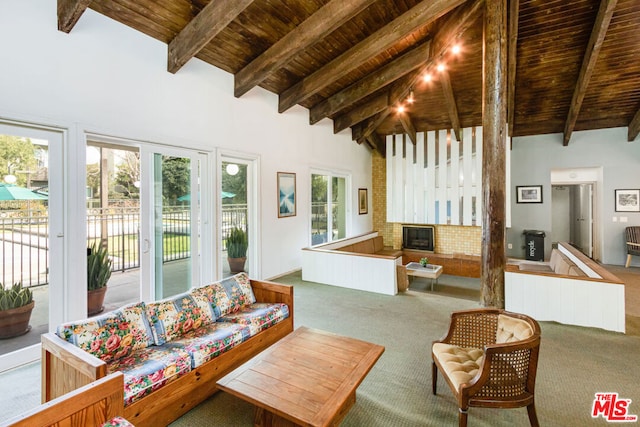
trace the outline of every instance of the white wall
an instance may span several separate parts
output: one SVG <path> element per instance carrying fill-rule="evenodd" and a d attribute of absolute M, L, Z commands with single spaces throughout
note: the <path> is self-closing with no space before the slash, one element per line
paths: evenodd
<path fill-rule="evenodd" d="M 0 5 L 0 34 L 2 58 L 0 69 L 0 117 L 72 128 L 77 124 L 79 128 L 97 133 L 214 151 L 219 148 L 260 156 L 261 260 L 262 278 L 301 268 L 301 248 L 309 244 L 310 167 L 324 167 L 348 172 L 352 175 L 350 216 L 352 235 L 372 230 L 372 215 L 357 215 L 357 188 L 371 188 L 371 154 L 366 148 L 353 142 L 349 130 L 333 136 L 331 121 L 326 120 L 314 126 L 308 125 L 308 110 L 297 106 L 283 114 L 277 114 L 277 96 L 257 87 L 238 100 L 233 95 L 233 76 L 193 58 L 175 75 L 166 72 L 167 48 L 165 44 L 113 21 L 91 10 L 86 11 L 70 34 L 57 31 L 56 2 L 51 0 L 1 0 Z M 277 219 L 276 171 L 296 172 L 298 193 L 297 216 Z"/>
<path fill-rule="evenodd" d="M 640 225 L 640 213 L 622 212 L 615 212 L 614 197 L 614 189 L 640 189 L 640 141 L 627 142 L 627 128 L 614 128 L 591 131 L 573 132 L 569 146 L 562 146 L 562 134 L 555 134 L 513 138 L 511 177 L 511 191 L 515 193 L 515 185 L 543 185 L 543 204 L 512 204 L 512 226 L 507 232 L 507 242 L 513 244 L 513 250 L 507 253 L 511 256 L 524 256 L 521 247 L 523 243 L 522 231 L 526 229 L 538 229 L 546 232 L 545 255 L 548 259 L 551 243 L 550 238 L 552 221 L 551 196 L 551 169 L 587 168 L 602 167 L 602 194 L 595 196 L 602 202 L 597 213 L 600 219 L 600 232 L 603 242 L 601 249 L 601 262 L 606 264 L 623 265 L 626 258 L 624 239 L 624 227 L 634 225 Z M 633 257 L 635 265 L 639 265 L 637 257 Z M 621 217 L 626 218 L 627 222 L 620 222 Z"/>

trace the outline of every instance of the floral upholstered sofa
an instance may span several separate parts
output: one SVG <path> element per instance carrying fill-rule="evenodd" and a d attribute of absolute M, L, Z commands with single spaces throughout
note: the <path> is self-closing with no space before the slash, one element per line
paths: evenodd
<path fill-rule="evenodd" d="M 43 334 L 43 400 L 47 401 L 91 381 L 115 372 L 124 373 L 124 417 L 136 426 L 153 425 L 165 425 L 176 419 L 216 391 L 215 383 L 217 379 L 289 333 L 293 330 L 293 287 L 270 282 L 251 280 L 245 272 L 228 278 L 160 301 L 133 303 L 93 318 L 61 324 L 55 333 Z M 69 377 L 80 379 L 69 386 Z"/>

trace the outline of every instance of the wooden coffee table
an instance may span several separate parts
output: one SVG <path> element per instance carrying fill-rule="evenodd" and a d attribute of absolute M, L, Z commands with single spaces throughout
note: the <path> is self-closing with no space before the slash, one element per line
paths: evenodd
<path fill-rule="evenodd" d="M 424 267 L 419 263 L 415 262 L 411 262 L 406 265 L 406 272 L 408 276 L 413 276 L 429 278 L 431 279 L 431 292 L 433 290 L 434 279 L 437 285 L 438 278 L 442 273 L 443 267 L 439 265 L 428 264 Z"/>
<path fill-rule="evenodd" d="M 384 351 L 384 346 L 301 326 L 293 332 L 219 380 L 217 384 L 219 388 L 256 406 L 254 426 L 330 426 L 339 425 L 355 402 L 357 388 Z"/>

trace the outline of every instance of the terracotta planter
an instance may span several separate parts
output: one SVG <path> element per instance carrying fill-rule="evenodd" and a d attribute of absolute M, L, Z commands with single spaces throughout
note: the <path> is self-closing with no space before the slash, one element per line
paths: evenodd
<path fill-rule="evenodd" d="M 25 334 L 31 330 L 31 326 L 29 324 L 31 313 L 34 307 L 35 303 L 33 300 L 30 304 L 10 310 L 0 311 L 0 339 L 4 339 L 19 336 Z"/>
<path fill-rule="evenodd" d="M 246 257 L 241 257 L 243 258 L 228 258 L 228 262 L 229 264 L 230 270 L 232 273 L 236 273 L 243 272 L 244 270 L 244 266 L 246 261 Z"/>
<path fill-rule="evenodd" d="M 93 290 L 87 290 L 87 303 L 88 317 L 102 312 L 104 308 L 103 304 L 107 288 L 106 286 Z"/>

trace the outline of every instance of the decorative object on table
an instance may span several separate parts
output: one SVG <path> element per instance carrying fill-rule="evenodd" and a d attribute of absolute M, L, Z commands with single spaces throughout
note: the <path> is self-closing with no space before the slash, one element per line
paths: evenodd
<path fill-rule="evenodd" d="M 111 275 L 112 260 L 108 257 L 108 252 L 106 248 L 99 244 L 94 243 L 87 250 L 87 307 L 88 315 L 91 316 L 102 312 L 104 309 L 103 303 L 107 289 L 107 283 Z"/>
<path fill-rule="evenodd" d="M 296 215 L 296 177 L 295 173 L 281 172 L 277 172 L 277 179 L 278 201 L 278 218 L 294 216 Z"/>
<path fill-rule="evenodd" d="M 367 189 L 365 188 L 359 188 L 358 191 L 359 210 L 359 214 L 367 214 L 368 212 L 368 200 Z"/>
<path fill-rule="evenodd" d="M 516 203 L 543 203 L 542 194 L 542 185 L 536 185 L 534 186 L 516 186 Z"/>
<path fill-rule="evenodd" d="M 428 258 L 424 257 L 419 260 L 421 261 L 419 261 L 422 266 L 422 267 L 426 267 L 428 264 Z"/>
<path fill-rule="evenodd" d="M 23 287 L 21 282 L 17 282 L 12 287 L 6 287 L 0 282 L 0 339 L 10 338 L 25 334 L 31 330 L 29 323 L 32 311 L 35 304 L 31 289 Z"/>
<path fill-rule="evenodd" d="M 230 232 L 226 242 L 228 261 L 231 273 L 236 273 L 244 271 L 244 268 L 246 260 L 246 254 L 248 246 L 248 238 L 246 232 L 242 229 L 238 227 L 234 227 Z"/>
<path fill-rule="evenodd" d="M 640 190 L 636 189 L 615 189 L 615 212 L 640 212 Z"/>

